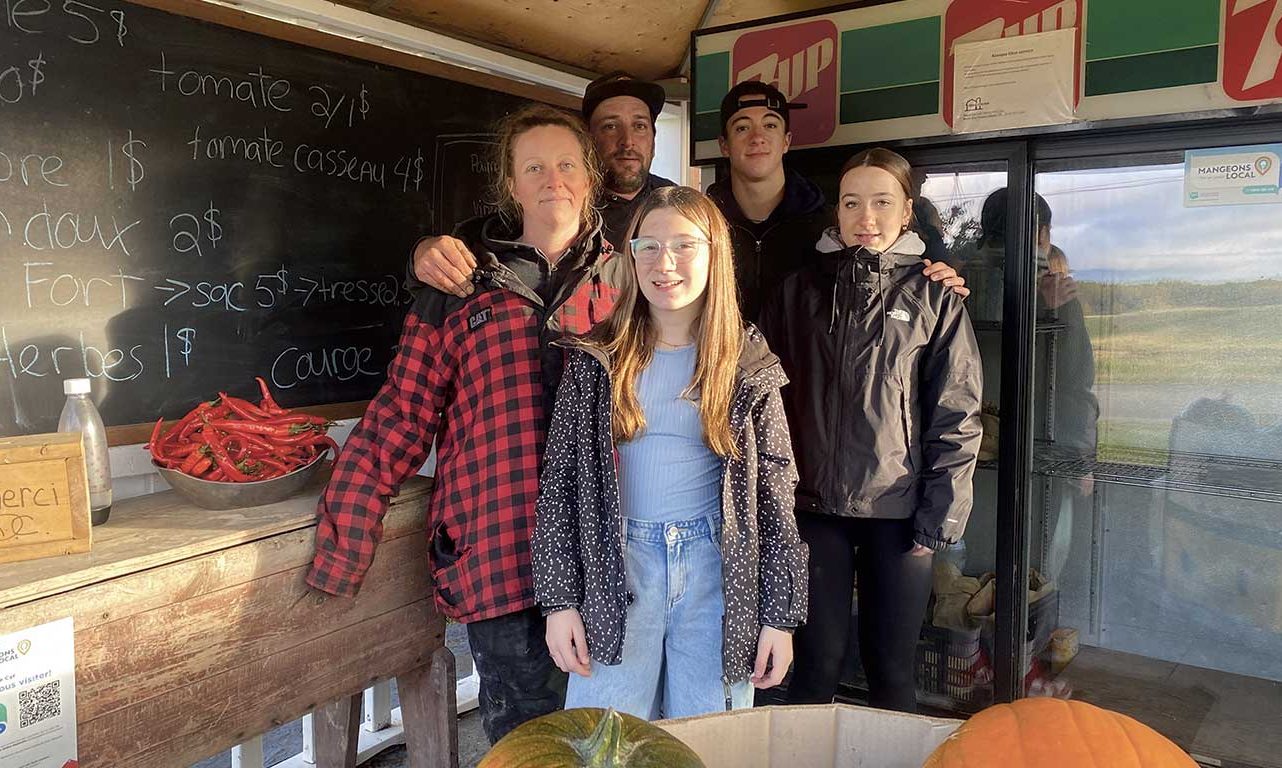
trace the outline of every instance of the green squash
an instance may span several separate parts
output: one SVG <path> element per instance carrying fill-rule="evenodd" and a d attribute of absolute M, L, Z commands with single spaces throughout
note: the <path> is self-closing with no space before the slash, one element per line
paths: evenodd
<path fill-rule="evenodd" d="M 553 713 L 525 723 L 512 731 L 495 744 L 480 762 L 477 768 L 705 768 L 699 757 L 685 744 L 659 727 L 633 716 L 599 708 L 579 708 Z"/>

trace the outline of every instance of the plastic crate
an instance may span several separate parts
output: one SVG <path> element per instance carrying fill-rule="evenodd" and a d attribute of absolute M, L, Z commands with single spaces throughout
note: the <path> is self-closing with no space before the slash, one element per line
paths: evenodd
<path fill-rule="evenodd" d="M 972 712 L 990 705 L 993 699 L 991 655 L 992 651 L 992 623 L 984 620 L 978 628 L 968 631 L 951 630 L 927 625 L 922 627 L 916 651 L 916 674 L 919 699 L 936 705 Z M 1034 657 L 1046 651 L 1052 633 L 1058 626 L 1059 590 L 1052 590 L 1029 606 L 1029 625 L 1026 640 L 1030 671 Z"/>
<path fill-rule="evenodd" d="M 942 705 L 967 710 L 983 708 L 992 702 L 992 672 L 988 654 L 981 640 L 981 629 L 963 632 L 924 625 L 918 642 L 916 658 L 916 673 L 919 698 Z"/>

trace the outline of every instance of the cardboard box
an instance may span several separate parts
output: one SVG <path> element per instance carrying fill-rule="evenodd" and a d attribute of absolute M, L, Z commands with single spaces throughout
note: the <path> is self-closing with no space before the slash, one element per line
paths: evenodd
<path fill-rule="evenodd" d="M 942 741 L 961 725 L 962 721 L 921 716 L 840 704 L 805 706 L 763 707 L 683 719 L 661 721 L 656 723 L 691 747 L 710 768 L 919 768 Z"/>
<path fill-rule="evenodd" d="M 89 551 L 91 545 L 89 497 L 81 433 L 53 433 L 0 439 L 0 563 Z"/>

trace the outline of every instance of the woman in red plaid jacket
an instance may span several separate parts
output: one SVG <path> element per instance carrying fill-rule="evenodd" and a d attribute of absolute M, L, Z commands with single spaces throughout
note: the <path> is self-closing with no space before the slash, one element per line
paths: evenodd
<path fill-rule="evenodd" d="M 563 702 L 564 680 L 550 660 L 544 640 L 544 622 L 535 606 L 530 547 L 547 420 L 561 366 L 561 353 L 549 343 L 567 333 L 583 333 L 608 314 L 617 295 L 619 260 L 600 235 L 600 217 L 592 207 L 600 182 L 592 142 L 576 116 L 545 106 L 530 106 L 506 118 L 498 130 L 500 212 L 462 225 L 456 233 L 480 261 L 473 278 L 476 290 L 465 299 L 426 287 L 409 311 L 389 376 L 344 446 L 319 505 L 315 557 L 306 582 L 331 595 L 355 595 L 373 559 L 389 497 L 422 466 L 436 440 L 436 486 L 429 503 L 430 563 L 437 605 L 444 614 L 467 625 L 470 647 L 481 681 L 479 703 L 486 735 L 493 742 L 524 721 L 558 709 Z"/>

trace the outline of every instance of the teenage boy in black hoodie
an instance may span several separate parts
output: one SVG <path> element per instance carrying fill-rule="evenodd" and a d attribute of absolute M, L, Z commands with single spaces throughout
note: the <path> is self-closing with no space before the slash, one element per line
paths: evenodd
<path fill-rule="evenodd" d="M 804 108 L 804 104 L 789 103 L 778 89 L 761 81 L 747 81 L 734 86 L 723 99 L 720 108 L 722 134 L 719 140 L 722 155 L 729 160 L 730 175 L 710 186 L 708 192 L 730 224 L 743 316 L 750 321 L 757 320 L 762 303 L 781 279 L 810 255 L 824 230 L 837 222 L 819 187 L 797 172 L 783 168 L 783 158 L 790 146 L 789 118 L 791 109 Z M 946 263 L 925 261 L 924 273 L 933 281 L 942 281 L 963 297 L 970 293 L 954 269 Z"/>

